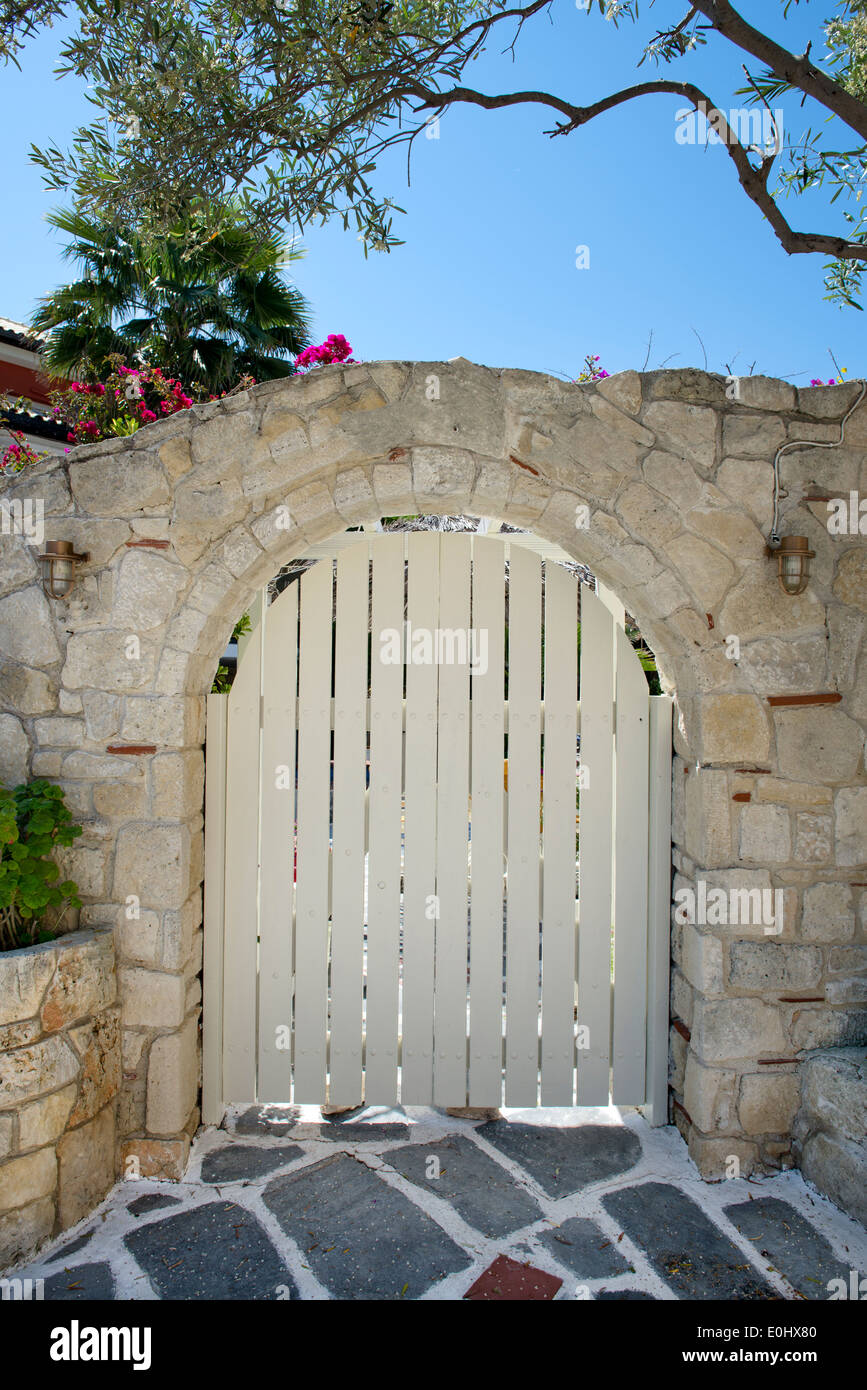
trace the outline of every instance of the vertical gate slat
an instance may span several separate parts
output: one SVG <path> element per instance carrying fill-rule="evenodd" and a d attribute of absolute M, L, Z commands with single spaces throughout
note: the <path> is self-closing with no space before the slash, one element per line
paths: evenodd
<path fill-rule="evenodd" d="M 401 1079 L 401 1101 L 405 1104 L 432 1104 L 433 1097 L 434 979 L 435 919 L 432 911 L 436 882 L 437 667 L 433 662 L 411 663 L 408 650 L 406 680 L 404 920 Z M 440 536 L 436 533 L 421 533 L 408 536 L 408 594 L 407 611 L 410 633 L 423 629 L 434 633 L 438 622 Z"/>
<path fill-rule="evenodd" d="M 367 989 L 366 995 L 365 1098 L 368 1103 L 392 1104 L 397 1100 L 402 782 L 403 664 L 383 662 L 385 631 L 396 632 L 403 650 L 405 536 L 399 533 L 378 538 L 373 550 L 369 839 Z"/>
<path fill-rule="evenodd" d="M 545 569 L 543 844 L 542 1023 L 541 1101 L 543 1105 L 573 1105 L 574 1095 L 575 883 L 576 862 L 575 827 L 577 703 L 577 585 L 572 575 L 550 560 Z"/>
<path fill-rule="evenodd" d="M 205 1124 L 220 1124 L 224 1115 L 223 1094 L 223 997 L 225 933 L 226 787 L 228 694 L 207 695 L 205 814 L 203 1009 L 202 1014 L 203 1044 L 202 1118 Z"/>
<path fill-rule="evenodd" d="M 224 1102 L 249 1101 L 256 1096 L 257 1026 L 259 811 L 260 775 L 260 705 L 263 626 L 261 617 L 249 635 L 239 660 L 236 676 L 228 696 L 227 736 L 225 906 L 225 959 L 223 1001 L 224 1035 L 223 1058 Z"/>
<path fill-rule="evenodd" d="M 299 716 L 296 917 L 296 963 L 294 1009 L 294 1100 L 304 1103 L 322 1103 L 325 1099 L 326 1069 L 328 911 L 329 884 L 329 805 L 331 642 L 333 587 L 332 559 L 323 559 L 305 573 L 300 582 Z"/>
<path fill-rule="evenodd" d="M 498 1107 L 502 1102 L 503 998 L 502 960 L 503 954 L 504 715 L 505 548 L 500 541 L 473 539 L 472 600 L 472 623 L 476 633 L 487 633 L 487 671 L 472 677 L 471 772 L 471 872 L 470 981 L 470 1061 L 469 1104 Z"/>
<path fill-rule="evenodd" d="M 337 556 L 333 810 L 330 1049 L 329 1064 L 329 1102 L 340 1105 L 358 1104 L 362 1100 L 363 982 L 366 735 L 369 608 L 369 542 L 363 541 Z"/>
<path fill-rule="evenodd" d="M 291 1019 L 293 962 L 295 791 L 298 590 L 297 582 L 287 588 L 266 611 L 264 617 L 260 909 L 258 1044 L 259 1070 L 257 1098 L 260 1102 L 288 1103 L 291 1097 Z"/>
<path fill-rule="evenodd" d="M 436 926 L 435 1035 L 434 1100 L 437 1105 L 465 1106 L 467 1087 L 466 1039 L 468 991 L 467 972 L 469 745 L 469 652 L 464 662 L 445 660 L 448 654 L 445 636 L 439 664 L 439 740 L 437 778 L 437 893 L 440 914 Z M 470 537 L 464 535 L 442 535 L 441 540 L 439 626 L 441 633 L 460 633 L 468 644 L 470 613 Z"/>
<path fill-rule="evenodd" d="M 672 703 L 670 696 L 661 695 L 650 698 L 648 933 L 648 1008 L 646 1112 L 652 1126 L 665 1125 L 668 1120 L 669 980 L 670 962 L 671 859 Z"/>
<path fill-rule="evenodd" d="M 619 1105 L 639 1105 L 645 1101 L 647 980 L 648 787 L 649 719 L 649 691 L 644 671 L 622 626 L 616 625 L 615 815 L 616 819 L 614 911 L 615 943 L 612 1070 L 612 1100 Z"/>
<path fill-rule="evenodd" d="M 508 865 L 507 896 L 506 1007 L 506 1069 L 505 1100 L 506 1106 L 533 1106 L 537 1103 L 539 1043 L 540 803 L 541 758 L 540 739 L 541 662 L 541 561 L 537 555 L 512 544 L 509 555 Z"/>
<path fill-rule="evenodd" d="M 614 617 L 588 586 L 581 586 L 581 765 L 586 769 L 587 785 L 581 787 L 579 837 L 580 926 L 578 936 L 578 1025 L 587 1029 L 589 1046 L 579 1046 L 577 1056 L 577 1105 L 607 1105 L 609 1098 L 613 817 L 613 761 Z"/>

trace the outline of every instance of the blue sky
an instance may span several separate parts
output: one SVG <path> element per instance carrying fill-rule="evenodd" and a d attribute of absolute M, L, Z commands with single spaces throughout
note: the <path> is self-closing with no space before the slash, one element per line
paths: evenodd
<path fill-rule="evenodd" d="M 866 372 L 864 315 L 823 302 L 822 258 L 786 256 L 758 212 L 743 196 L 725 150 L 678 144 L 674 137 L 678 98 L 657 95 L 623 107 L 566 138 L 547 139 L 554 113 L 533 106 L 494 112 L 455 107 L 441 120 L 438 139 L 416 141 L 410 190 L 402 150 L 382 161 L 378 186 L 408 211 L 394 226 L 407 245 L 365 261 L 360 243 L 337 222 L 306 234 L 307 257 L 292 272 L 313 306 L 317 342 L 329 332 L 345 332 L 359 358 L 443 359 L 458 355 L 493 366 L 517 366 L 575 376 L 586 353 L 597 353 L 609 371 L 644 365 L 649 331 L 654 331 L 648 367 L 704 365 L 701 336 L 711 370 L 757 370 L 803 383 L 833 375 L 829 346 L 852 378 Z M 0 91 L 6 212 L 0 233 L 0 315 L 26 321 L 38 297 L 67 278 L 60 240 L 41 218 L 58 197 L 43 190 L 40 172 L 28 161 L 29 144 L 63 143 L 68 130 L 91 115 L 81 84 L 52 76 L 59 43 L 57 30 L 30 44 L 19 71 L 5 69 Z M 489 92 L 541 87 L 581 103 L 653 75 L 634 68 L 648 25 L 614 28 L 595 13 L 588 16 L 569 0 L 555 0 L 551 23 L 542 15 L 525 28 L 514 62 L 496 47 L 467 73 L 467 83 Z M 732 94 L 744 82 L 738 51 L 716 38 L 707 49 L 665 74 L 696 79 L 725 110 L 742 102 Z M 809 39 L 823 52 L 818 21 L 830 6 L 802 5 L 787 24 L 776 0 L 743 0 L 741 12 L 797 49 Z M 839 214 L 790 199 L 786 209 L 796 228 L 843 229 Z M 790 99 L 783 102 L 788 136 L 799 135 L 809 117 Z M 659 0 L 652 27 L 683 10 L 674 0 Z M 589 246 L 589 269 L 576 269 L 576 247 Z"/>

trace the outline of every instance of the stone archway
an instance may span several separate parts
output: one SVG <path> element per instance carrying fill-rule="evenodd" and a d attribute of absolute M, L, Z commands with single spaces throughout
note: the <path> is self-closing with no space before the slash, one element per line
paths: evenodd
<path fill-rule="evenodd" d="M 535 531 L 590 566 L 636 616 L 676 697 L 673 840 L 675 887 L 781 888 L 786 910 L 782 929 L 675 924 L 672 941 L 672 1085 L 676 1119 L 704 1176 L 718 1176 L 733 1153 L 745 1172 L 789 1161 L 799 1051 L 847 1037 L 864 1024 L 856 990 L 843 990 L 831 952 L 854 941 L 865 821 L 864 546 L 860 537 L 829 535 L 824 497 L 866 486 L 867 410 L 859 408 L 840 451 L 805 449 L 787 457 L 786 529 L 808 534 L 817 556 L 806 594 L 785 597 L 764 554 L 775 450 L 786 438 L 831 443 L 854 396 L 847 387 L 801 392 L 775 380 L 744 379 L 730 400 L 723 379 L 696 372 L 630 373 L 580 387 L 525 371 L 485 369 L 459 359 L 450 363 L 377 363 L 320 369 L 174 416 L 125 439 L 81 449 L 6 484 L 4 504 L 43 500 L 47 537 L 71 540 L 91 557 L 69 602 L 48 605 L 26 537 L 4 534 L 0 616 L 0 779 L 42 774 L 61 783 L 86 833 L 64 857 L 86 900 L 82 921 L 114 927 L 122 1006 L 125 1077 L 118 1108 L 118 1162 L 134 1154 L 142 1171 L 180 1176 L 198 1118 L 204 698 L 229 631 L 256 591 L 285 561 L 350 525 L 419 510 L 492 516 Z"/>

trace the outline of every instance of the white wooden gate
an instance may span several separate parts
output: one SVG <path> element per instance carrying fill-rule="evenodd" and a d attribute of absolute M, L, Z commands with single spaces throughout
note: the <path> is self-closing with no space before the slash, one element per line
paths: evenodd
<path fill-rule="evenodd" d="M 570 571 L 513 540 L 452 533 L 368 534 L 316 564 L 259 613 L 229 694 L 208 698 L 205 918 L 204 1117 L 215 1123 L 231 1101 L 515 1106 L 646 1105 L 655 1124 L 666 1119 L 671 707 L 667 697 L 650 697 L 644 673 L 622 626 L 622 612 L 584 585 L 580 593 L 580 703 L 578 697 L 579 586 Z"/>

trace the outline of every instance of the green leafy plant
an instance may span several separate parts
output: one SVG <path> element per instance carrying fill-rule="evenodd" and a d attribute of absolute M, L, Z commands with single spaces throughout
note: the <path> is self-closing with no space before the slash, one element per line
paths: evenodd
<path fill-rule="evenodd" d="M 76 883 L 70 880 L 59 882 L 59 869 L 51 857 L 57 846 L 70 846 L 83 829 L 73 822 L 71 813 L 65 804 L 62 790 L 42 778 L 13 789 L 0 788 L 0 950 L 13 950 L 50 939 L 56 935 L 64 914 L 69 908 L 82 906 Z M 45 913 L 50 908 L 62 909 L 52 927 L 45 926 Z"/>
<path fill-rule="evenodd" d="M 211 693 L 226 693 L 231 689 L 233 674 L 225 663 L 220 662 L 211 689 Z M 230 642 L 237 642 L 239 638 L 253 630 L 250 615 L 246 612 L 237 622 L 231 635 Z"/>
<path fill-rule="evenodd" d="M 662 689 L 655 657 L 647 646 L 637 626 L 631 622 L 626 623 L 626 633 L 630 640 L 646 676 L 651 695 L 657 695 L 662 693 Z"/>

